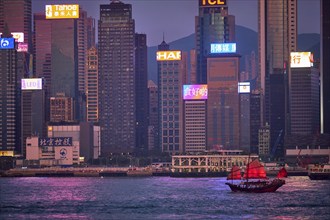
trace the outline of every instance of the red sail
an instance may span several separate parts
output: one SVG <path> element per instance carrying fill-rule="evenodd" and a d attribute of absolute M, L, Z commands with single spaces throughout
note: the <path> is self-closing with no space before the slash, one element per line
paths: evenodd
<path fill-rule="evenodd" d="M 277 175 L 277 178 L 285 178 L 289 175 L 288 174 L 285 168 L 284 167 L 280 169 Z"/>
<path fill-rule="evenodd" d="M 259 161 L 260 160 L 255 160 L 253 161 L 247 165 L 246 170 L 244 174 L 244 178 L 247 179 L 267 179 L 266 172 L 263 166 Z"/>
<path fill-rule="evenodd" d="M 241 172 L 239 167 L 237 166 L 233 166 L 231 170 L 231 171 L 227 177 L 227 180 L 240 180 L 241 178 Z"/>

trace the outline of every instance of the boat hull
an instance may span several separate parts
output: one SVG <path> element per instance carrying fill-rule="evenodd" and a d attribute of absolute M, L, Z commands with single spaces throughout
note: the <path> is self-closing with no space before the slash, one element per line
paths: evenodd
<path fill-rule="evenodd" d="M 311 173 L 308 175 L 311 180 L 330 180 L 330 173 Z"/>
<path fill-rule="evenodd" d="M 257 193 L 261 193 L 274 192 L 279 188 L 285 184 L 285 180 L 279 179 L 275 179 L 270 182 L 261 182 L 259 183 L 251 182 L 239 184 L 226 183 L 226 185 L 228 185 L 233 192 L 238 192 Z"/>

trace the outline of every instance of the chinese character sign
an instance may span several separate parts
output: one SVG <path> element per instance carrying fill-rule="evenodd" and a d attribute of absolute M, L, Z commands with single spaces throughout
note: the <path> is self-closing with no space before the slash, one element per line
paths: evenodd
<path fill-rule="evenodd" d="M 40 147 L 47 146 L 72 146 L 72 137 L 54 137 L 52 138 L 39 138 L 39 145 Z"/>
<path fill-rule="evenodd" d="M 211 45 L 210 52 L 211 54 L 224 53 L 236 53 L 236 43 L 214 43 L 212 44 Z"/>
<path fill-rule="evenodd" d="M 46 5 L 45 7 L 45 11 L 46 19 L 64 19 L 75 18 L 79 18 L 79 5 L 77 4 L 70 4 L 66 5 Z"/>
<path fill-rule="evenodd" d="M 313 54 L 310 52 L 290 52 L 291 60 L 290 64 L 291 68 L 299 68 L 312 67 L 313 65 Z"/>
<path fill-rule="evenodd" d="M 200 85 L 183 85 L 183 99 L 186 100 L 203 100 L 207 99 L 208 93 L 208 89 L 206 84 L 202 84 Z"/>

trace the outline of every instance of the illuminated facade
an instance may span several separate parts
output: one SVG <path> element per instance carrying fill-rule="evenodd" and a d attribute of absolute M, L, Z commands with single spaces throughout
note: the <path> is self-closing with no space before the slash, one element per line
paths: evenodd
<path fill-rule="evenodd" d="M 196 46 L 196 55 L 197 61 L 196 65 L 197 69 L 197 84 L 203 84 L 207 83 L 207 57 L 210 52 L 210 43 L 216 43 L 235 42 L 235 17 L 231 15 L 228 15 L 228 9 L 226 1 L 207 1 L 199 0 L 199 15 L 195 18 Z"/>
<path fill-rule="evenodd" d="M 136 96 L 135 91 L 135 38 L 135 22 L 132 16 L 132 6 L 129 4 L 125 4 L 119 1 L 112 1 L 110 4 L 100 5 L 100 19 L 98 23 L 98 34 L 99 76 L 99 120 L 101 127 L 101 132 L 102 154 L 106 155 L 115 152 L 132 152 L 135 147 L 136 136 L 135 129 L 136 117 L 135 113 L 136 105 L 135 100 Z"/>
<path fill-rule="evenodd" d="M 98 99 L 99 101 L 98 84 L 98 72 L 99 74 L 98 67 L 98 57 L 97 50 L 95 47 L 91 47 L 88 51 L 87 60 L 87 67 L 86 86 L 86 90 L 87 112 L 87 121 L 90 122 L 98 122 L 99 118 L 99 106 Z"/>
<path fill-rule="evenodd" d="M 169 45 L 163 41 L 158 47 L 157 56 L 158 66 L 158 70 L 159 108 L 159 128 L 160 144 L 162 152 L 175 153 L 183 152 L 183 109 L 182 86 L 186 79 L 185 79 L 187 71 L 187 54 L 176 51 L 169 50 Z"/>
<path fill-rule="evenodd" d="M 240 57 L 237 55 L 228 56 L 228 55 L 223 56 L 219 55 L 218 56 L 210 57 L 207 60 L 208 102 L 207 100 L 207 145 L 208 149 L 216 149 L 220 148 L 231 149 L 238 149 L 240 145 L 240 106 L 238 90 L 239 62 Z"/>

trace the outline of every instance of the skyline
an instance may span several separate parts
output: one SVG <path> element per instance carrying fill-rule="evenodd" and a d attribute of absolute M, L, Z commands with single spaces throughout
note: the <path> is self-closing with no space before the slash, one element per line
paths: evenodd
<path fill-rule="evenodd" d="M 166 42 L 171 42 L 190 35 L 195 32 L 195 18 L 198 14 L 198 0 L 182 0 L 178 1 L 174 0 L 121 0 L 126 4 L 132 4 L 133 19 L 135 20 L 135 32 L 140 33 L 147 34 L 147 46 L 155 46 L 161 43 L 164 35 Z M 235 16 L 235 24 L 246 27 L 258 32 L 258 0 L 228 0 L 228 6 L 229 14 Z M 318 0 L 298 0 L 298 34 L 305 33 L 320 33 L 320 5 Z M 32 0 L 32 9 L 33 13 L 42 12 L 45 4 L 68 4 L 73 3 L 78 4 L 91 16 L 96 19 L 96 29 L 100 9 L 99 5 L 104 4 L 109 4 L 111 0 L 81 0 L 77 1 L 71 0 Z M 250 10 L 250 14 L 245 12 Z M 156 23 L 156 18 L 158 19 Z"/>

